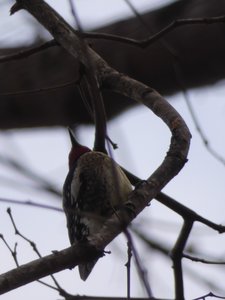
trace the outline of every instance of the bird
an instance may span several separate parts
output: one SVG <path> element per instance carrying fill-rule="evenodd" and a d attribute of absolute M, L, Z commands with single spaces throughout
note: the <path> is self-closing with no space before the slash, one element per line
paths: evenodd
<path fill-rule="evenodd" d="M 132 185 L 118 164 L 106 154 L 102 152 L 92 150 L 78 143 L 71 128 L 68 128 L 72 146 L 69 155 L 69 171 L 66 177 L 63 187 L 63 207 L 66 217 L 68 233 L 71 246 L 75 243 L 88 241 L 89 238 L 99 233 L 104 224 L 128 199 L 128 197 L 132 190 Z M 98 259 L 78 265 L 80 278 L 85 281 L 91 272 Z"/>

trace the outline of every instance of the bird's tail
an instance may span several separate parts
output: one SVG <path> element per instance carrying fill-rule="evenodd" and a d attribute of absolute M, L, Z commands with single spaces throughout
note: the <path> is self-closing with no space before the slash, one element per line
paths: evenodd
<path fill-rule="evenodd" d="M 85 264 L 81 264 L 77 267 L 79 267 L 79 273 L 82 280 L 85 281 L 88 277 L 92 270 L 98 259 L 94 260 Z"/>

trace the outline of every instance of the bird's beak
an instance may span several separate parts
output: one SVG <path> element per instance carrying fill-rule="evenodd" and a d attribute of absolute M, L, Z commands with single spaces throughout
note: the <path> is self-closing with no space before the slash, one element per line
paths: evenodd
<path fill-rule="evenodd" d="M 72 128 L 68 127 L 69 134 L 70 136 L 71 142 L 73 146 L 77 146 L 80 145 L 76 139 Z"/>

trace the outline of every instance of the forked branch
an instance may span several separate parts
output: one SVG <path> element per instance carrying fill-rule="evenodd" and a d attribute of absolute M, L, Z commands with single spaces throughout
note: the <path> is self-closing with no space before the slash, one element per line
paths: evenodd
<path fill-rule="evenodd" d="M 163 162 L 151 176 L 130 194 L 129 200 L 125 208 L 121 209 L 106 222 L 99 233 L 90 240 L 88 244 L 84 245 L 78 244 L 59 252 L 32 262 L 17 269 L 4 274 L 0 276 L 0 289 L 2 293 L 52 273 L 57 272 L 66 268 L 71 268 L 80 263 L 92 259 L 97 256 L 101 255 L 102 251 L 149 203 L 174 176 L 178 174 L 186 162 L 189 148 L 191 135 L 183 119 L 169 103 L 159 94 L 153 89 L 145 85 L 118 72 L 109 66 L 97 53 L 87 46 L 84 52 L 79 36 L 73 28 L 65 22 L 61 16 L 42 0 L 17 0 L 11 11 L 12 14 L 21 9 L 25 9 L 37 19 L 52 35 L 58 43 L 69 53 L 75 58 L 79 60 L 88 69 L 90 59 L 95 72 L 95 76 L 102 87 L 129 97 L 145 105 L 157 115 L 168 127 L 172 134 L 170 146 Z"/>

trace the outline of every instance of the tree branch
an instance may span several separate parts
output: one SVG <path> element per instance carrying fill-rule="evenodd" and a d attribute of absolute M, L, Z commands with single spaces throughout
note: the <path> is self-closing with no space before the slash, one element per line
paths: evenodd
<path fill-rule="evenodd" d="M 185 220 L 182 228 L 176 243 L 171 253 L 171 256 L 173 261 L 173 265 L 175 282 L 175 299 L 178 300 L 184 300 L 184 293 L 183 278 L 182 263 L 183 251 L 185 247 L 186 243 L 191 231 L 193 225 L 193 221 L 189 221 Z"/>
<path fill-rule="evenodd" d="M 113 91 L 129 97 L 144 104 L 149 108 L 168 125 L 171 131 L 172 135 L 170 148 L 162 164 L 148 180 L 148 181 L 140 190 L 139 198 L 142 198 L 142 205 L 138 205 L 138 214 L 145 206 L 180 170 L 185 164 L 190 142 L 190 133 L 185 123 L 182 118 L 167 101 L 162 98 L 161 95 L 151 88 L 118 72 L 109 66 L 97 53 L 87 46 L 88 53 L 92 61 L 96 71 L 96 75 L 99 79 L 102 86 Z M 29 0 L 17 0 L 11 11 L 13 13 L 19 9 L 24 8 L 36 18 L 53 36 L 62 47 L 75 58 L 79 58 L 84 65 L 88 67 L 87 59 L 82 51 L 79 38 L 76 33 L 51 7 L 41 0 L 37 0 L 31 4 Z M 135 198 L 139 192 L 135 191 Z"/>
<path fill-rule="evenodd" d="M 127 297 L 107 297 L 91 296 L 72 296 L 70 297 L 66 297 L 66 300 L 127 300 Z M 130 300 L 173 300 L 171 299 L 166 299 L 151 297 L 147 297 L 149 298 L 130 298 Z"/>
<path fill-rule="evenodd" d="M 67 297 L 66 300 L 127 300 L 127 297 L 107 297 L 91 296 L 70 296 L 72 297 Z M 130 300 L 173 300 L 171 299 L 166 299 L 151 297 L 147 297 L 149 298 L 130 298 Z"/>
<path fill-rule="evenodd" d="M 87 114 L 82 103 L 78 101 L 79 97 L 76 87 L 68 87 L 57 91 L 48 92 L 33 96 L 31 102 L 29 95 L 14 97 L 1 97 L 1 102 L 5 109 L 0 111 L 0 125 L 1 129 L 51 126 L 66 126 L 73 123 L 75 118 L 77 124 L 84 124 L 92 122 Z M 167 43 L 172 46 L 179 55 L 185 77 L 186 88 L 201 86 L 214 83 L 224 77 L 224 58 L 223 25 L 218 23 L 210 26 L 189 25 L 172 31 L 164 37 Z M 94 40 L 92 45 L 110 64 L 133 77 L 152 86 L 165 95 L 180 91 L 180 87 L 174 79 L 174 73 L 171 67 L 171 58 L 158 42 L 143 51 L 123 44 Z M 1 80 L 0 88 L 2 93 L 30 89 L 38 89 L 43 86 L 59 85 L 63 82 L 67 82 L 77 78 L 79 64 L 60 47 L 54 47 L 29 58 L 26 62 L 20 61 L 9 62 L 1 65 Z M 150 11 L 141 16 L 154 32 L 158 32 L 176 19 L 184 19 L 187 15 L 191 19 L 205 17 L 219 16 L 225 13 L 225 5 L 223 0 L 218 0 L 216 6 L 209 1 L 204 3 L 200 0 L 192 0 L 188 1 L 181 0 L 156 10 Z M 96 31 L 124 36 L 131 36 L 139 41 L 149 35 L 145 28 L 139 26 L 137 18 L 131 18 L 97 29 Z M 127 109 L 134 106 L 134 102 L 129 101 L 126 97 L 119 96 L 115 99 L 112 94 L 103 92 L 108 119 L 112 118 Z M 17 52 L 28 47 L 2 48 L 0 53 L 8 53 Z M 196 11 L 196 4 L 199 9 Z M 51 63 L 51 68 L 47 67 Z"/>
<path fill-rule="evenodd" d="M 1 57 L 0 55 L 0 63 L 4 63 L 5 62 L 17 60 L 27 58 L 32 55 L 36 54 L 51 47 L 56 46 L 58 45 L 56 41 L 55 40 L 51 40 L 49 41 L 44 43 L 38 46 L 30 48 L 30 49 L 23 50 L 13 54 Z"/>
<path fill-rule="evenodd" d="M 144 183 L 139 185 L 130 195 L 129 200 L 124 207 L 115 214 L 105 223 L 100 232 L 93 237 L 89 239 L 89 244 L 84 246 L 78 244 L 69 248 L 23 266 L 0 276 L 0 288 L 2 293 L 11 289 L 30 282 L 46 275 L 76 266 L 79 262 L 90 260 L 94 258 L 101 253 L 104 248 L 137 216 L 160 191 L 182 168 L 186 162 L 189 148 L 191 135 L 183 119 L 163 97 L 151 88 L 118 72 L 112 68 L 95 52 L 91 48 L 87 46 L 87 50 L 96 72 L 96 76 L 103 87 L 131 98 L 144 104 L 166 123 L 172 134 L 170 147 L 164 160 L 158 168 Z M 83 51 L 79 38 L 76 33 L 51 7 L 41 0 L 32 1 L 26 0 L 17 0 L 11 11 L 13 13 L 22 8 L 26 9 L 30 13 L 51 33 L 59 44 L 69 53 L 75 58 L 79 59 L 81 63 L 88 67 L 88 60 Z"/>
<path fill-rule="evenodd" d="M 52 254 L 23 265 L 17 268 L 5 273 L 0 276 L 0 294 L 3 294 L 12 290 L 19 287 L 32 282 L 46 276 L 63 270 L 68 268 L 70 269 L 76 266 L 81 262 L 93 259 L 100 256 L 99 251 L 89 245 L 77 244 L 58 252 L 56 251 Z"/>
<path fill-rule="evenodd" d="M 38 203 L 30 200 L 24 200 L 24 201 L 13 199 L 8 199 L 0 197 L 0 202 L 11 204 L 22 205 L 33 207 L 46 209 L 54 211 L 63 212 L 63 209 L 60 207 L 58 207 L 50 205 Z"/>
<path fill-rule="evenodd" d="M 177 19 L 173 21 L 168 25 L 166 26 L 161 30 L 149 37 L 145 39 L 139 40 L 135 39 L 108 33 L 94 32 L 84 32 L 83 31 L 82 36 L 87 39 L 99 39 L 113 41 L 131 45 L 137 47 L 144 48 L 148 47 L 154 43 L 173 30 L 179 27 L 189 25 L 206 25 L 218 23 L 225 23 L 225 16 L 223 15 L 221 16 L 213 17 L 193 18 Z"/>

